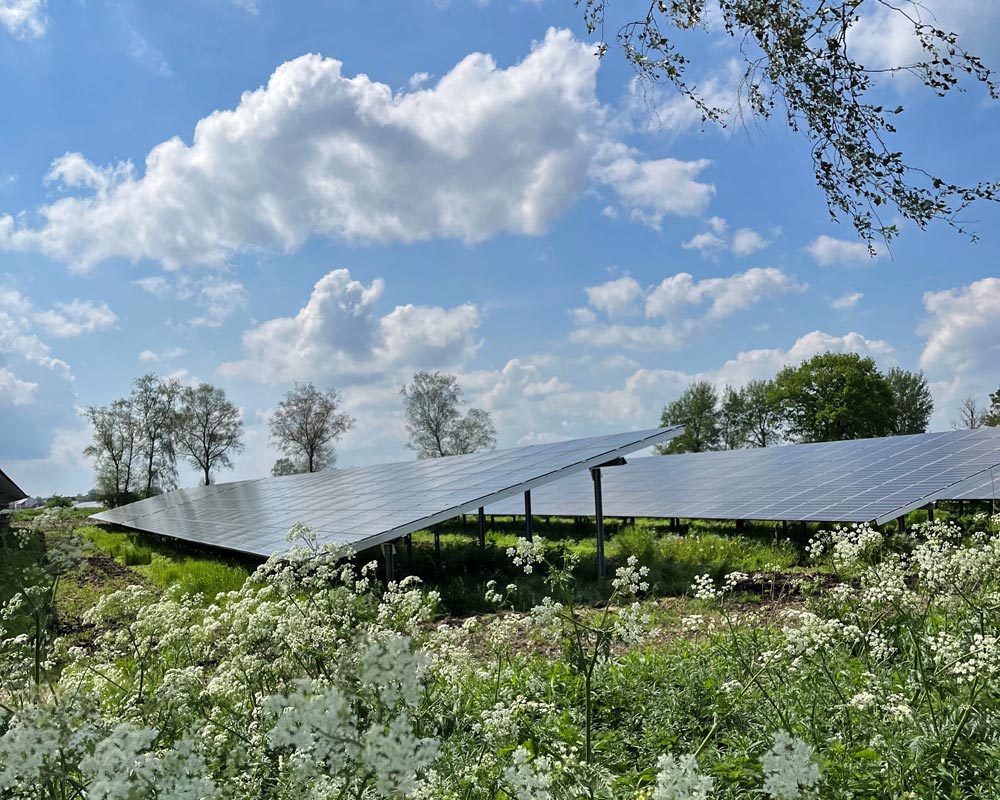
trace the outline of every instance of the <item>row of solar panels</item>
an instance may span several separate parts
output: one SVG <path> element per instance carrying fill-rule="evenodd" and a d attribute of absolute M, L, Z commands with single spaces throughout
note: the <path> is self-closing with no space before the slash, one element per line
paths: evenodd
<path fill-rule="evenodd" d="M 322 541 L 345 543 L 360 551 L 483 507 L 491 514 L 524 514 L 524 492 L 531 491 L 533 514 L 592 516 L 596 507 L 590 469 L 680 435 L 681 428 L 673 427 L 443 458 L 302 475 L 269 478 L 175 491 L 95 515 L 95 519 L 177 538 L 267 556 L 287 549 L 286 532 L 296 521 L 312 526 Z M 996 498 L 994 479 L 1000 484 L 1000 429 L 965 431 L 639 459 L 602 470 L 605 515 L 662 518 L 747 519 L 834 522 L 871 521 L 882 523 L 937 500 Z"/>
<path fill-rule="evenodd" d="M 579 471 L 587 475 L 589 469 L 673 438 L 683 430 L 673 427 L 441 458 L 343 470 L 269 478 L 174 491 L 94 515 L 94 519 L 185 540 L 266 556 L 288 550 L 287 532 L 297 521 L 312 527 L 321 541 L 342 543 L 360 551 L 399 538 L 410 533 L 540 487 Z"/>
<path fill-rule="evenodd" d="M 626 465 L 602 472 L 603 508 L 607 516 L 669 518 L 843 522 L 874 521 L 881 524 L 939 499 L 970 500 L 1000 498 L 1000 428 L 985 428 L 976 430 L 634 459 Z M 531 503 L 533 514 L 572 516 L 593 515 L 594 487 L 588 475 L 575 475 L 532 493 Z M 493 514 L 524 514 L 523 500 L 510 499 L 488 508 Z"/>
<path fill-rule="evenodd" d="M 28 496 L 0 469 L 0 510 L 10 504 L 26 498 Z"/>

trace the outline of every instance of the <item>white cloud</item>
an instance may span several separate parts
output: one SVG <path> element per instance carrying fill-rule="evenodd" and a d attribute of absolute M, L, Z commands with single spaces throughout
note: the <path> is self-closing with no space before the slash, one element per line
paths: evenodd
<path fill-rule="evenodd" d="M 361 379 L 407 372 L 415 368 L 438 368 L 459 365 L 475 354 L 480 344 L 473 336 L 481 321 L 480 309 L 469 303 L 450 308 L 409 305 L 398 306 L 384 316 L 378 316 L 375 307 L 384 290 L 384 283 L 380 278 L 367 285 L 353 279 L 347 269 L 340 269 L 329 273 L 317 282 L 307 303 L 294 317 L 272 319 L 246 332 L 243 337 L 243 346 L 247 356 L 243 361 L 225 363 L 220 368 L 220 374 L 274 383 L 308 379 L 322 375 Z"/>
<path fill-rule="evenodd" d="M 935 422 L 947 425 L 960 399 L 970 394 L 977 395 L 984 401 L 986 392 L 996 391 L 998 379 L 997 366 L 1000 362 L 1000 278 L 988 277 L 959 288 L 925 293 L 923 301 L 928 315 L 917 330 L 927 338 L 920 359 L 920 366 L 929 377 L 936 404 Z"/>
<path fill-rule="evenodd" d="M 728 277 L 697 280 L 689 273 L 683 272 L 663 279 L 659 284 L 644 290 L 632 278 L 624 278 L 586 289 L 590 306 L 573 310 L 572 317 L 575 327 L 570 336 L 572 341 L 599 346 L 618 346 L 637 349 L 650 348 L 676 349 L 682 346 L 692 335 L 718 321 L 750 308 L 766 299 L 790 292 L 802 292 L 807 288 L 778 268 L 754 268 Z M 642 314 L 646 324 L 625 324 L 617 321 L 625 317 Z M 602 312 L 609 321 L 601 321 L 597 312 Z"/>
<path fill-rule="evenodd" d="M 698 251 L 702 256 L 712 259 L 726 250 L 738 257 L 745 257 L 769 246 L 772 243 L 752 228 L 740 228 L 730 236 L 726 220 L 714 215 L 708 221 L 709 230 L 697 234 L 682 244 L 683 248 Z"/>
<path fill-rule="evenodd" d="M 412 74 L 408 80 L 408 85 L 411 90 L 417 90 L 423 87 L 431 78 L 431 74 L 425 71 L 421 71 Z"/>
<path fill-rule="evenodd" d="M 48 22 L 45 12 L 45 0 L 0 0 L 0 27 L 4 28 L 8 33 L 19 39 L 32 39 L 41 37 L 45 34 Z"/>
<path fill-rule="evenodd" d="M 679 134 L 703 124 L 702 112 L 689 98 L 667 86 L 650 85 L 635 77 L 629 84 L 624 106 L 630 118 L 630 123 L 635 129 L 649 133 Z M 721 111 L 724 120 L 729 121 L 738 106 L 738 90 L 743 71 L 738 60 L 730 59 L 719 69 L 714 70 L 697 83 L 697 94 L 711 107 Z"/>
<path fill-rule="evenodd" d="M 0 400 L 5 400 L 14 405 L 24 405 L 33 402 L 38 388 L 38 383 L 19 380 L 9 369 L 0 367 Z"/>
<path fill-rule="evenodd" d="M 140 352 L 138 356 L 140 361 L 152 363 L 164 360 L 174 360 L 186 354 L 186 348 L 174 347 L 166 350 L 160 353 L 147 349 Z"/>
<path fill-rule="evenodd" d="M 212 274 L 198 279 L 182 274 L 169 276 L 153 276 L 135 281 L 136 285 L 161 300 L 173 299 L 183 302 L 192 302 L 198 310 L 197 314 L 187 321 L 193 327 L 219 327 L 232 313 L 247 306 L 248 300 L 244 285 L 240 282 L 226 278 L 218 274 Z"/>
<path fill-rule="evenodd" d="M 695 180 L 708 161 L 643 160 L 636 151 L 614 141 L 605 122 L 608 112 L 596 99 L 597 60 L 592 45 L 576 40 L 569 31 L 550 30 L 523 61 L 503 69 L 487 54 L 470 54 L 433 84 L 419 90 L 398 92 L 363 75 L 346 77 L 339 60 L 305 54 L 276 68 L 265 87 L 244 94 L 235 109 L 215 112 L 198 122 L 190 146 L 177 136 L 152 148 L 141 173 L 129 161 L 101 167 L 74 152 L 54 160 L 49 181 L 68 194 L 26 216 L 0 216 L 0 248 L 41 252 L 83 271 L 106 259 L 154 260 L 171 269 L 191 264 L 222 265 L 234 254 L 262 250 L 293 251 L 314 235 L 361 242 L 410 242 L 441 237 L 477 242 L 501 233 L 540 234 L 580 195 L 589 178 L 616 191 L 631 217 L 656 226 L 665 214 L 699 214 L 715 189 Z"/>
<path fill-rule="evenodd" d="M 259 5 L 257 0 L 231 0 L 232 4 L 236 7 L 252 15 L 256 15 L 259 14 Z"/>
<path fill-rule="evenodd" d="M 1000 20 L 1000 6 L 994 3 L 984 3 L 979 0 L 924 0 L 903 5 L 902 11 L 887 3 L 867 4 L 850 32 L 848 41 L 852 57 L 872 69 L 882 69 L 909 64 L 929 58 L 914 33 L 913 24 L 907 16 L 946 31 L 958 34 L 960 46 L 989 60 L 990 55 L 996 53 L 996 37 L 993 35 Z M 918 82 L 905 73 L 899 77 L 909 86 L 920 86 Z"/>
<path fill-rule="evenodd" d="M 854 263 L 869 264 L 881 255 L 878 251 L 874 257 L 870 253 L 867 243 L 860 241 L 843 240 L 825 235 L 820 235 L 808 245 L 806 249 L 819 264 L 823 266 L 843 265 Z"/>
<path fill-rule="evenodd" d="M 636 311 L 636 303 L 644 294 L 643 289 L 634 278 L 626 276 L 603 284 L 585 288 L 589 304 L 594 308 L 604 313 L 611 319 L 615 319 L 634 315 Z"/>
<path fill-rule="evenodd" d="M 637 152 L 620 146 L 615 149 L 623 153 L 605 164 L 596 166 L 593 172 L 597 181 L 612 187 L 619 195 L 624 208 L 632 219 L 658 230 L 665 215 L 691 216 L 703 212 L 716 192 L 714 185 L 698 182 L 697 177 L 711 162 L 705 159 L 686 161 L 670 158 L 642 161 L 636 160 Z"/>
<path fill-rule="evenodd" d="M 863 299 L 864 294 L 860 292 L 853 292 L 842 295 L 831 302 L 831 308 L 837 310 L 847 310 L 852 309 Z"/>
<path fill-rule="evenodd" d="M 771 243 L 755 231 L 749 228 L 741 228 L 734 233 L 731 246 L 732 253 L 739 257 L 744 257 L 767 247 Z"/>
<path fill-rule="evenodd" d="M 56 303 L 53 308 L 34 314 L 34 320 L 51 335 L 58 338 L 73 338 L 84 334 L 112 328 L 117 321 L 117 317 L 105 303 L 98 305 L 77 299 L 67 303 Z"/>
<path fill-rule="evenodd" d="M 37 330 L 41 326 L 54 336 L 74 336 L 104 328 L 108 325 L 109 314 L 113 322 L 114 314 L 105 306 L 96 306 L 80 300 L 57 304 L 47 311 L 36 311 L 30 300 L 16 289 L 0 286 L 0 365 L 9 375 L 4 382 L 8 396 L 16 395 L 23 403 L 29 390 L 22 385 L 34 385 L 34 381 L 25 381 L 13 372 L 15 365 L 19 371 L 26 368 L 39 375 L 51 373 L 62 379 L 73 380 L 69 366 L 66 362 L 51 355 L 51 347 L 39 338 Z"/>

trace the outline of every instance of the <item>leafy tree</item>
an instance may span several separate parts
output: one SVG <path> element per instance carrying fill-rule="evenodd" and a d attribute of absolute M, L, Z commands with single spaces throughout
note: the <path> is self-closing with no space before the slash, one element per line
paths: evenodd
<path fill-rule="evenodd" d="M 763 447 L 772 446 L 780 442 L 783 422 L 779 405 L 775 402 L 773 381 L 756 379 L 749 382 L 741 389 L 745 405 L 747 437 L 747 444 L 752 447 Z"/>
<path fill-rule="evenodd" d="M 889 384 L 870 357 L 863 358 L 857 354 L 828 352 L 813 357 L 796 367 L 784 367 L 774 381 L 774 396 L 781 408 L 789 435 L 799 442 L 833 441 L 886 435 L 891 429 L 893 421 L 893 394 Z"/>
<path fill-rule="evenodd" d="M 72 498 L 60 495 L 53 495 L 44 502 L 44 508 L 48 509 L 57 508 L 72 508 L 73 504 Z"/>
<path fill-rule="evenodd" d="M 177 445 L 192 467 L 201 471 L 206 486 L 211 484 L 213 471 L 222 468 L 232 468 L 231 454 L 239 453 L 245 448 L 242 442 L 243 428 L 242 416 L 239 409 L 229 401 L 223 389 L 204 383 L 194 387 L 185 387 L 181 392 L 177 438 Z"/>
<path fill-rule="evenodd" d="M 990 395 L 991 405 L 984 415 L 983 420 L 984 425 L 992 427 L 1000 427 L 1000 389 Z"/>
<path fill-rule="evenodd" d="M 289 458 L 279 459 L 278 463 L 287 460 L 290 464 L 282 464 L 282 469 L 292 469 L 296 472 L 315 472 L 334 466 L 336 458 L 332 443 L 354 425 L 355 420 L 347 414 L 340 412 L 341 396 L 334 388 L 322 392 L 311 383 L 297 383 L 283 397 L 270 421 L 271 446 L 281 450 Z"/>
<path fill-rule="evenodd" d="M 178 411 L 177 406 L 182 388 L 177 380 L 162 379 L 151 373 L 147 373 L 134 381 L 129 400 L 136 418 L 139 451 L 141 457 L 143 477 L 142 496 L 149 497 L 161 490 L 176 487 L 176 458 L 174 438 L 178 422 Z"/>
<path fill-rule="evenodd" d="M 280 457 L 273 465 L 271 471 L 271 475 L 277 477 L 305 473 L 309 471 L 302 463 L 293 459 L 285 457 Z"/>
<path fill-rule="evenodd" d="M 92 406 L 87 408 L 85 414 L 92 428 L 93 441 L 84 451 L 85 455 L 95 458 L 96 473 L 95 482 L 99 496 L 110 508 L 134 500 L 135 465 L 139 457 L 137 420 L 130 402 L 124 398 L 105 406 Z"/>
<path fill-rule="evenodd" d="M 421 459 L 463 454 L 496 448 L 496 431 L 489 413 L 481 409 L 471 408 L 463 414 L 462 408 L 464 401 L 463 392 L 455 376 L 441 373 L 421 371 L 414 374 L 411 384 L 402 388 L 407 431 L 410 437 L 407 447 L 417 451 L 417 457 Z"/>
<path fill-rule="evenodd" d="M 958 417 L 952 421 L 951 426 L 954 430 L 971 429 L 977 429 L 986 424 L 989 417 L 988 412 L 979 406 L 978 400 L 972 394 L 963 399 L 959 408 Z"/>
<path fill-rule="evenodd" d="M 892 367 L 885 376 L 893 396 L 893 410 L 889 433 L 899 435 L 925 433 L 928 428 L 930 418 L 934 406 L 926 378 L 922 372 L 909 372 L 897 367 Z"/>
<path fill-rule="evenodd" d="M 715 388 L 708 381 L 694 382 L 678 398 L 663 409 L 660 422 L 661 426 L 684 425 L 684 431 L 681 435 L 658 447 L 657 451 L 662 454 L 689 452 L 700 452 L 719 449 L 721 439 L 721 434 L 719 418 L 719 399 Z"/>
<path fill-rule="evenodd" d="M 736 390 L 729 386 L 725 387 L 718 413 L 720 440 L 722 449 L 738 449 L 744 447 L 748 439 L 748 410 L 747 399 L 742 390 Z"/>
<path fill-rule="evenodd" d="M 831 218 L 847 217 L 871 249 L 874 238 L 891 239 L 898 231 L 892 220 L 897 215 L 922 227 L 938 219 L 965 233 L 959 212 L 978 199 L 997 201 L 1000 184 L 989 181 L 966 187 L 945 181 L 909 163 L 891 141 L 904 106 L 885 106 L 879 96 L 881 76 L 908 73 L 939 97 L 977 81 L 994 100 L 1000 96 L 992 74 L 979 57 L 963 49 L 956 34 L 938 28 L 917 0 L 823 0 L 811 3 L 800 0 L 675 0 L 634 4 L 616 0 L 577 0 L 583 7 L 589 33 L 617 30 L 617 42 L 647 88 L 661 82 L 670 85 L 695 104 L 704 121 L 725 125 L 731 109 L 716 108 L 702 96 L 687 73 L 691 60 L 686 48 L 693 30 L 724 31 L 738 43 L 744 69 L 738 89 L 738 119 L 769 118 L 776 111 L 785 115 L 789 129 L 808 138 L 816 182 L 825 193 Z M 856 60 L 851 38 L 864 11 L 888 10 L 896 23 L 910 29 L 922 55 L 908 63 L 869 67 Z M 624 18 L 612 21 L 608 10 L 624 7 Z M 597 52 L 603 57 L 609 47 L 601 44 Z"/>

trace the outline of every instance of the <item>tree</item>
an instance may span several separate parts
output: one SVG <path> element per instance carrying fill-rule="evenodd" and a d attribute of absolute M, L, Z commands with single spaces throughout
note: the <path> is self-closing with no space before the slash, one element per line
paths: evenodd
<path fill-rule="evenodd" d="M 106 406 L 92 406 L 87 408 L 85 414 L 92 428 L 93 441 L 84 451 L 85 455 L 95 458 L 96 475 L 95 484 L 100 497 L 110 508 L 134 500 L 134 466 L 138 458 L 138 424 L 129 400 L 121 399 Z"/>
<path fill-rule="evenodd" d="M 749 382 L 742 388 L 746 411 L 747 444 L 752 447 L 763 447 L 772 446 L 781 441 L 782 421 L 781 410 L 775 400 L 773 381 L 756 379 Z"/>
<path fill-rule="evenodd" d="M 738 449 L 744 447 L 748 438 L 748 410 L 746 398 L 742 390 L 736 390 L 727 385 L 722 396 L 721 403 L 718 413 L 720 440 L 722 449 Z"/>
<path fill-rule="evenodd" d="M 798 442 L 817 442 L 883 436 L 890 431 L 893 420 L 893 393 L 885 377 L 880 373 L 872 359 L 852 353 L 836 353 L 828 352 L 813 357 L 796 367 L 787 366 L 780 371 L 774 380 L 774 396 L 782 411 L 789 435 Z"/>
<path fill-rule="evenodd" d="M 416 451 L 418 459 L 432 458 L 470 453 L 496 447 L 496 432 L 489 413 L 473 407 L 463 414 L 462 408 L 464 401 L 463 392 L 455 376 L 434 372 L 421 371 L 414 374 L 411 384 L 401 389 L 406 420 L 406 428 L 410 438 L 407 447 Z"/>
<path fill-rule="evenodd" d="M 721 435 L 718 410 L 719 398 L 712 384 L 706 381 L 692 383 L 678 398 L 663 409 L 660 422 L 661 426 L 684 425 L 684 431 L 681 435 L 658 447 L 657 451 L 661 454 L 691 452 L 700 452 L 719 449 Z"/>
<path fill-rule="evenodd" d="M 951 426 L 954 430 L 971 429 L 977 429 L 983 426 L 988 418 L 988 412 L 980 407 L 975 396 L 971 395 L 963 399 L 959 408 L 959 416 L 951 422 Z"/>
<path fill-rule="evenodd" d="M 276 477 L 300 474 L 308 472 L 304 465 L 292 459 L 285 457 L 281 457 L 276 460 L 271 470 L 271 475 Z"/>
<path fill-rule="evenodd" d="M 316 472 L 333 466 L 336 460 L 335 452 L 332 443 L 353 426 L 355 420 L 347 414 L 339 412 L 341 397 L 335 389 L 320 391 L 311 383 L 295 383 L 294 387 L 284 395 L 270 421 L 271 446 L 281 450 L 291 461 L 291 467 L 298 472 Z"/>
<path fill-rule="evenodd" d="M 177 405 L 181 390 L 179 382 L 175 380 L 162 379 L 151 373 L 147 373 L 134 381 L 129 400 L 136 418 L 139 449 L 142 461 L 143 481 L 142 496 L 149 497 L 161 490 L 176 487 L 176 458 L 174 438 L 178 421 Z"/>
<path fill-rule="evenodd" d="M 223 389 L 204 383 L 194 387 L 185 387 L 181 392 L 177 438 L 177 445 L 192 467 L 201 471 L 206 486 L 211 484 L 213 471 L 222 468 L 232 468 L 231 454 L 239 453 L 245 448 L 242 442 L 243 428 L 242 416 L 239 409 L 229 401 Z"/>
<path fill-rule="evenodd" d="M 893 396 L 893 410 L 889 433 L 894 435 L 926 433 L 934 406 L 926 378 L 922 372 L 910 372 L 894 366 L 886 373 L 885 377 Z"/>
<path fill-rule="evenodd" d="M 965 234 L 960 212 L 978 199 L 997 201 L 1000 184 L 990 181 L 967 187 L 950 183 L 911 164 L 891 144 L 903 107 L 882 105 L 880 77 L 907 72 L 939 97 L 977 81 L 993 100 L 1000 96 L 993 74 L 979 57 L 963 49 L 956 34 L 937 28 L 918 0 L 825 0 L 816 3 L 797 0 L 677 0 L 639 3 L 637 15 L 624 0 L 584 0 L 584 17 L 589 32 L 618 29 L 617 40 L 647 90 L 661 82 L 671 85 L 698 108 L 704 121 L 725 125 L 730 111 L 710 104 L 687 75 L 691 59 L 686 48 L 693 30 L 724 31 L 738 43 L 743 72 L 737 93 L 738 119 L 769 118 L 777 109 L 784 112 L 789 129 L 808 138 L 816 182 L 826 194 L 828 210 L 834 221 L 846 215 L 874 254 L 873 239 L 889 240 L 899 231 L 891 220 L 898 215 L 921 226 L 940 219 Z M 921 55 L 908 63 L 866 66 L 855 58 L 855 27 L 866 11 L 889 13 L 894 23 L 911 32 Z M 624 6 L 626 16 L 621 20 L 608 20 L 609 9 Z M 603 58 L 609 47 L 604 42 L 597 51 Z"/>
<path fill-rule="evenodd" d="M 983 425 L 991 427 L 1000 427 L 1000 389 L 990 395 L 990 399 L 991 403 L 990 407 L 986 412 L 983 418 Z"/>

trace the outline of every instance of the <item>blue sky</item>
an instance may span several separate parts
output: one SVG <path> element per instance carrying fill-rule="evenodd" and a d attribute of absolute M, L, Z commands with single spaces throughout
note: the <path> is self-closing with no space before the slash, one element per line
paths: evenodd
<path fill-rule="evenodd" d="M 221 480 L 266 474 L 278 453 L 267 447 L 266 420 L 283 392 L 297 379 L 339 388 L 357 425 L 338 446 L 341 467 L 408 458 L 398 390 L 416 368 L 457 373 L 470 402 L 492 412 L 502 446 L 653 426 L 662 408 L 696 377 L 737 385 L 824 350 L 852 350 L 929 375 L 937 404 L 933 428 L 947 428 L 961 398 L 1000 386 L 1000 208 L 981 204 L 964 215 L 981 240 L 974 244 L 942 225 L 923 232 L 906 226 L 890 252 L 871 260 L 849 226 L 833 224 L 813 180 L 806 145 L 777 120 L 753 129 L 702 130 L 695 112 L 666 90 L 644 99 L 616 50 L 600 63 L 570 0 L 491 2 L 405 0 L 376 15 L 368 3 L 187 0 L 163 3 L 0 0 L 0 54 L 7 112 L 0 138 L 0 464 L 31 494 L 84 491 L 92 484 L 81 408 L 115 400 L 142 371 L 221 384 L 244 412 L 247 449 Z M 912 161 L 959 182 L 998 177 L 999 109 L 978 91 L 939 101 L 906 78 L 882 86 L 886 99 L 906 106 L 897 145 Z M 1000 62 L 994 31 L 1000 11 L 960 0 L 927 4 L 994 66 Z M 720 104 L 733 102 L 732 45 L 714 33 L 695 38 L 695 79 Z M 853 43 L 867 63 L 911 53 L 890 17 L 865 17 Z"/>

